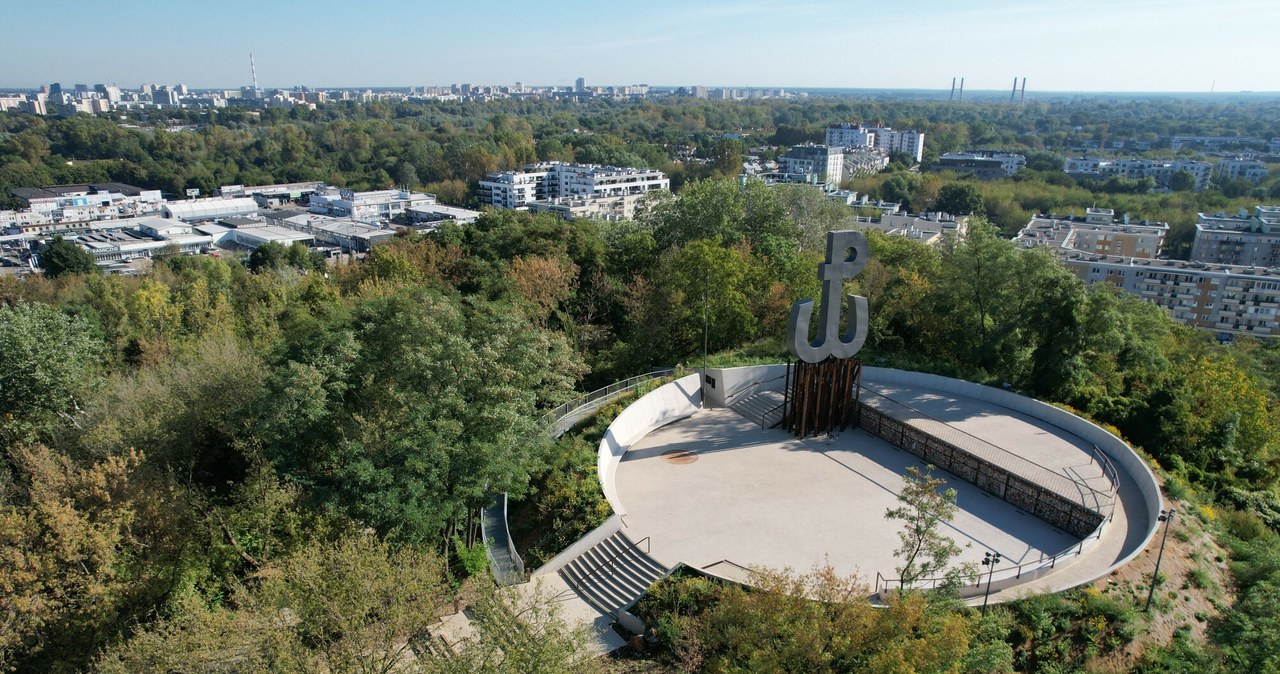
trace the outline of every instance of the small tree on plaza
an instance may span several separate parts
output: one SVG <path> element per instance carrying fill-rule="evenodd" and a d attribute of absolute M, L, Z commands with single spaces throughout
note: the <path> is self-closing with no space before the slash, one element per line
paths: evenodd
<path fill-rule="evenodd" d="M 898 497 L 900 506 L 886 510 L 886 517 L 905 523 L 899 534 L 901 545 L 893 554 L 903 562 L 897 569 L 904 590 L 920 579 L 927 578 L 945 570 L 961 549 L 954 541 L 937 530 L 937 524 L 951 521 L 957 512 L 956 491 L 952 488 L 941 490 L 946 481 L 931 474 L 932 465 L 922 472 L 918 467 L 911 466 L 904 477 L 904 486 Z"/>

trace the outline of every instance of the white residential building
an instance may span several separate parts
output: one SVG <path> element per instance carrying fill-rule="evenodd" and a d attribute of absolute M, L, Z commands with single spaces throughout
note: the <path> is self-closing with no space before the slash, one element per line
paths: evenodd
<path fill-rule="evenodd" d="M 930 246 L 937 245 L 948 234 L 958 237 L 964 237 L 967 233 L 969 216 L 956 217 L 945 213 L 935 212 L 927 212 L 915 215 L 891 213 L 884 213 L 877 219 L 858 219 L 858 227 L 881 231 L 891 236 L 898 236 L 922 242 Z"/>
<path fill-rule="evenodd" d="M 1237 157 L 1232 159 L 1224 159 L 1219 161 L 1215 170 L 1218 177 L 1226 180 L 1244 179 L 1257 184 L 1268 175 L 1269 169 L 1262 161 Z"/>
<path fill-rule="evenodd" d="M 924 141 L 924 133 L 911 130 L 904 130 L 898 131 L 886 128 L 879 128 L 875 130 L 876 140 L 876 146 L 890 153 L 901 153 L 913 157 L 917 162 L 922 161 Z"/>
<path fill-rule="evenodd" d="M 846 123 L 828 125 L 825 135 L 824 145 L 845 148 L 875 147 L 875 134 L 872 128 L 864 127 L 860 124 Z"/>
<path fill-rule="evenodd" d="M 524 166 L 524 170 L 492 173 L 479 183 L 480 204 L 506 209 L 525 208 L 530 202 L 569 198 L 578 200 L 640 195 L 657 190 L 670 190 L 670 182 L 663 172 L 656 170 L 554 162 L 543 162 Z"/>
<path fill-rule="evenodd" d="M 633 219 L 647 195 L 645 194 L 624 194 L 624 195 L 589 198 L 562 197 L 528 202 L 528 210 L 533 213 L 554 213 L 566 219 L 582 218 L 613 221 Z"/>
<path fill-rule="evenodd" d="M 917 162 L 922 160 L 924 139 L 924 134 L 913 130 L 897 130 L 881 126 L 865 126 L 861 124 L 841 123 L 827 126 L 825 140 L 826 145 L 844 148 L 859 147 L 876 147 L 887 153 L 902 153 L 913 157 Z"/>
<path fill-rule="evenodd" d="M 1106 178 L 1117 176 L 1132 180 L 1139 180 L 1150 177 L 1155 180 L 1157 189 L 1166 190 L 1170 188 L 1173 175 L 1181 171 L 1187 171 L 1194 179 L 1194 191 L 1200 191 L 1208 187 L 1214 166 L 1208 162 L 1188 160 L 1161 160 L 1147 159 L 1105 160 L 1094 157 L 1067 158 L 1064 163 L 1064 173 L 1086 177 L 1097 177 Z"/>
<path fill-rule="evenodd" d="M 845 148 L 843 174 L 846 179 L 857 176 L 877 174 L 887 166 L 889 161 L 888 154 L 878 148 L 864 147 Z"/>
<path fill-rule="evenodd" d="M 783 173 L 816 176 L 816 183 L 837 186 L 843 180 L 844 157 L 843 149 L 838 146 L 805 144 L 792 147 L 777 160 Z"/>

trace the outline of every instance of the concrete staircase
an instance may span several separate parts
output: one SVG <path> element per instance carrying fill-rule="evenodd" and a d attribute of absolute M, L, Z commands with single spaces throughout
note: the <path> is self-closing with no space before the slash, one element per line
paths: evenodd
<path fill-rule="evenodd" d="M 668 574 L 669 570 L 654 560 L 621 531 L 601 542 L 561 568 L 558 574 L 583 600 L 605 615 L 614 615 L 619 611 L 630 607 L 644 594 L 652 583 Z"/>
<path fill-rule="evenodd" d="M 761 391 L 735 401 L 730 407 L 744 417 L 765 428 L 771 428 L 782 422 L 783 412 L 781 405 L 784 401 L 784 394 L 779 391 Z"/>

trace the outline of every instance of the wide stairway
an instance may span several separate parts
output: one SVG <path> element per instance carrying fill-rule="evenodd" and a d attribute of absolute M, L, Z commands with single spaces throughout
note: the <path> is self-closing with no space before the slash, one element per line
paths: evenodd
<path fill-rule="evenodd" d="M 618 532 L 587 551 L 560 569 L 559 574 L 581 598 L 605 615 L 611 615 L 634 604 L 647 590 L 652 583 L 668 574 L 668 570 L 652 558 L 622 532 Z"/>
<path fill-rule="evenodd" d="M 784 401 L 783 393 L 779 391 L 762 391 L 735 401 L 730 407 L 741 415 L 765 428 L 771 428 L 781 423 L 783 415 L 782 405 Z"/>

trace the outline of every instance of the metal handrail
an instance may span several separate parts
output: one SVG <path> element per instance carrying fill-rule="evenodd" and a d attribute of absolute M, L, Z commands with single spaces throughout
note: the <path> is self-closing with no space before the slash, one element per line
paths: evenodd
<path fill-rule="evenodd" d="M 507 548 L 512 559 L 513 565 L 516 572 L 520 578 L 524 578 L 525 572 L 524 562 L 516 550 L 513 539 L 510 535 L 508 523 L 508 507 L 509 501 L 508 494 L 504 493 L 502 497 L 503 509 L 502 507 L 503 525 L 507 529 L 506 536 Z"/>
<path fill-rule="evenodd" d="M 1042 568 L 1047 561 L 1050 568 L 1055 568 L 1057 561 L 1065 558 L 1082 554 L 1084 543 L 1091 538 L 1100 538 L 1102 530 L 1101 525 L 1096 531 L 1065 550 L 1049 557 L 1045 557 L 1043 552 L 1036 561 L 1025 562 L 1017 566 L 998 570 L 994 573 L 1001 575 L 1002 580 L 1010 577 L 1020 578 L 1023 572 L 1030 567 Z M 893 584 L 901 585 L 902 578 L 890 578 L 877 571 L 876 593 L 880 591 L 882 582 L 886 590 Z M 947 576 L 915 580 L 911 588 L 917 588 L 922 583 L 929 583 L 929 589 L 935 588 L 941 583 L 949 579 Z"/>
<path fill-rule="evenodd" d="M 1011 473 L 1068 498 L 1072 489 L 1091 491 L 1096 501 L 1100 495 L 1111 501 L 1115 490 L 1105 493 L 1096 489 L 1085 482 L 1072 478 L 966 432 L 946 422 L 939 420 L 916 408 L 892 399 L 874 390 L 863 387 L 862 391 L 874 397 L 870 400 L 882 400 L 886 403 L 883 408 L 873 404 L 867 406 L 907 424 L 913 416 L 938 424 L 950 433 L 950 437 L 917 427 L 918 430 L 961 449 L 1002 468 Z M 897 408 L 911 412 L 902 418 L 892 415 L 888 410 Z M 1081 504 L 1087 507 L 1086 499 L 1082 497 Z M 863 397 L 861 403 L 866 404 L 867 398 Z M 1021 466 L 1021 471 L 1014 469 Z"/>
<path fill-rule="evenodd" d="M 786 399 L 780 403 L 772 408 L 766 411 L 761 417 L 761 430 L 765 430 L 765 422 L 767 418 L 777 410 L 783 408 L 787 403 Z"/>
<path fill-rule="evenodd" d="M 561 427 L 564 421 L 593 405 L 597 408 L 643 383 L 671 375 L 676 372 L 674 368 L 666 368 L 635 376 L 593 391 L 566 402 L 550 411 L 546 416 L 551 437 L 558 438 L 569 429 Z M 501 524 L 507 540 L 507 546 L 514 568 L 523 580 L 525 572 L 524 562 L 517 552 L 510 533 L 507 508 L 508 501 L 507 494 L 503 493 L 500 497 L 502 501 L 502 517 Z M 489 557 L 492 565 L 496 568 L 497 564 L 490 549 Z"/>
<path fill-rule="evenodd" d="M 558 419 L 570 413 L 587 404 L 630 388 L 639 383 L 671 374 L 675 372 L 675 368 L 665 368 L 629 378 L 595 390 L 572 399 L 549 411 L 546 416 L 550 419 Z"/>
<path fill-rule="evenodd" d="M 771 379 L 753 382 L 725 399 L 725 405 L 729 406 L 740 398 L 749 390 L 753 392 L 757 392 L 761 385 L 786 378 L 785 373 Z"/>
<path fill-rule="evenodd" d="M 700 569 L 704 571 L 714 566 L 721 564 L 726 564 L 734 566 L 749 573 L 755 572 L 750 568 L 727 559 L 723 559 L 718 561 L 703 565 Z"/>
<path fill-rule="evenodd" d="M 646 555 L 650 553 L 650 537 L 647 536 L 639 541 L 635 542 L 614 554 L 594 567 L 589 571 L 578 576 L 579 583 L 582 583 L 606 566 L 610 566 L 616 569 L 616 562 L 623 555 L 637 548 L 642 544 L 646 545 L 643 551 Z"/>
<path fill-rule="evenodd" d="M 1119 482 L 1118 473 L 1108 455 L 1104 452 L 1095 444 L 1092 449 L 1092 454 L 1098 459 L 1104 475 L 1112 486 L 1109 493 L 1110 498 L 1110 502 L 1107 515 L 1107 522 L 1111 521 L 1114 516 L 1116 497 L 1118 493 Z"/>
<path fill-rule="evenodd" d="M 548 412 L 546 416 L 547 422 L 551 429 L 551 437 L 558 437 L 569 429 L 560 427 L 564 420 L 581 412 L 586 408 L 593 405 L 597 407 L 645 382 L 671 375 L 675 372 L 675 368 L 665 368 L 629 378 L 609 385 L 565 402 Z"/>

